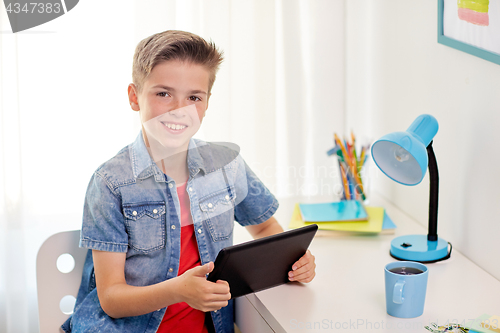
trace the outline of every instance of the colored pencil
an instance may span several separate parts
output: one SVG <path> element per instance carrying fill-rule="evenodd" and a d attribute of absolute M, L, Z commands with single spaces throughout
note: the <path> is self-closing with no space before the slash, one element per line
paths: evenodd
<path fill-rule="evenodd" d="M 353 175 L 355 181 L 359 187 L 360 193 L 364 201 L 366 198 L 364 191 L 363 186 L 359 177 L 357 173 L 356 166 L 353 165 L 352 161 L 348 156 L 346 149 L 344 145 L 337 135 L 336 132 L 334 135 L 335 141 L 340 147 L 344 156 L 344 159 L 352 171 L 352 175 Z"/>

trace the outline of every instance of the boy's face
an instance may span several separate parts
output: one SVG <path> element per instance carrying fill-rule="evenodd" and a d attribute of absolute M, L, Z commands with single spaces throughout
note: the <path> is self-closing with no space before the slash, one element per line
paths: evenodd
<path fill-rule="evenodd" d="M 189 144 L 189 140 L 199 129 L 203 118 L 208 107 L 208 99 L 209 71 L 201 65 L 175 60 L 169 60 L 155 66 L 147 79 L 143 83 L 142 90 L 139 94 L 134 84 L 130 84 L 128 89 L 129 99 L 132 109 L 139 112 L 146 144 L 152 146 L 155 139 L 162 146 L 168 150 L 175 149 L 186 150 Z"/>

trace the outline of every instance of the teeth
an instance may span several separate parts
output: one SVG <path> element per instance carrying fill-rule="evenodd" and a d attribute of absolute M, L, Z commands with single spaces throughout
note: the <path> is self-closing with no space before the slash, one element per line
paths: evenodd
<path fill-rule="evenodd" d="M 174 124 L 166 123 L 166 126 L 171 129 L 178 130 L 184 129 L 187 126 L 176 124 Z"/>

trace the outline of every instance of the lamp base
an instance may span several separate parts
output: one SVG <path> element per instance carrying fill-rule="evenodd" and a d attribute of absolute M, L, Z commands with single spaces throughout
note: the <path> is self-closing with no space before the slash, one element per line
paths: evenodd
<path fill-rule="evenodd" d="M 404 236 L 396 237 L 391 242 L 391 247 L 390 254 L 395 258 L 401 260 L 423 262 L 433 262 L 445 258 L 448 254 L 448 242 L 439 237 L 437 241 L 427 241 L 427 235 L 406 235 Z"/>

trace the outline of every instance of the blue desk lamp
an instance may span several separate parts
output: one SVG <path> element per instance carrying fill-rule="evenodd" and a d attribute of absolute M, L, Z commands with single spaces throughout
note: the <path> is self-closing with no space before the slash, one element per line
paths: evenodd
<path fill-rule="evenodd" d="M 439 178 L 437 164 L 431 141 L 438 131 L 438 122 L 432 115 L 419 115 L 405 132 L 396 132 L 385 135 L 373 144 L 371 150 L 373 160 L 380 170 L 387 176 L 400 184 L 412 186 L 420 183 L 429 167 L 430 187 L 429 218 L 428 235 L 409 235 L 397 237 L 391 241 L 390 255 L 399 260 L 417 261 L 424 263 L 430 263 L 448 259 L 451 253 L 451 244 L 443 239 L 437 236 Z M 448 243 L 450 247 L 450 251 L 448 253 Z"/>

